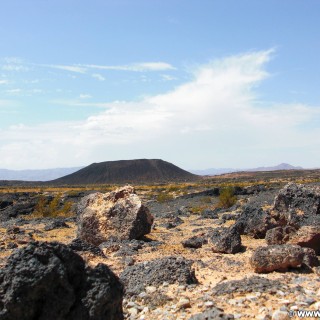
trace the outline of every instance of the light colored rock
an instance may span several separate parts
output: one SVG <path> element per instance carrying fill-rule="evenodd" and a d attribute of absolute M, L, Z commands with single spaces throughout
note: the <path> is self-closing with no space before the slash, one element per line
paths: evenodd
<path fill-rule="evenodd" d="M 251 257 L 250 262 L 255 272 L 261 273 L 266 272 L 270 272 L 276 270 L 281 270 L 285 271 L 288 267 L 297 267 L 301 266 L 304 258 L 304 253 L 303 249 L 299 246 L 293 245 L 271 245 L 266 247 L 258 247 Z"/>
<path fill-rule="evenodd" d="M 105 194 L 101 193 L 95 193 L 85 197 L 80 201 L 77 207 L 77 222 L 78 228 L 77 233 L 77 237 L 94 245 L 98 245 L 112 238 L 120 240 L 129 239 L 138 239 L 150 232 L 153 221 L 153 217 L 146 206 L 142 205 L 140 198 L 135 193 L 133 186 L 126 186 Z"/>
<path fill-rule="evenodd" d="M 288 312 L 279 310 L 276 310 L 272 315 L 272 320 L 289 320 L 290 318 Z"/>
<path fill-rule="evenodd" d="M 183 298 L 185 297 L 181 298 L 180 298 L 179 302 L 177 304 L 177 308 L 182 309 L 182 308 L 186 309 L 187 308 L 191 308 L 190 300 L 187 298 Z"/>
<path fill-rule="evenodd" d="M 153 286 L 147 286 L 145 289 L 147 293 L 151 294 L 157 291 L 157 288 Z"/>

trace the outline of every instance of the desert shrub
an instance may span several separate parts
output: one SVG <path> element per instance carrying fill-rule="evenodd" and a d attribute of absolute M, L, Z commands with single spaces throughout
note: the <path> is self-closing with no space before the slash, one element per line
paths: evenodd
<path fill-rule="evenodd" d="M 210 204 L 211 202 L 211 197 L 209 196 L 205 196 L 201 198 L 201 202 L 205 204 Z"/>
<path fill-rule="evenodd" d="M 232 206 L 236 203 L 237 199 L 237 198 L 234 194 L 234 188 L 232 187 L 225 187 L 220 191 L 219 202 L 219 206 L 224 208 L 228 208 Z"/>
<path fill-rule="evenodd" d="M 73 203 L 70 201 L 65 202 L 61 208 L 61 193 L 58 193 L 50 202 L 45 196 L 41 195 L 39 196 L 37 204 L 33 213 L 32 216 L 37 218 L 44 217 L 49 217 L 68 216 L 72 215 L 72 207 Z"/>
<path fill-rule="evenodd" d="M 161 203 L 168 201 L 173 199 L 173 196 L 171 194 L 165 193 L 159 193 L 157 196 L 156 200 Z"/>

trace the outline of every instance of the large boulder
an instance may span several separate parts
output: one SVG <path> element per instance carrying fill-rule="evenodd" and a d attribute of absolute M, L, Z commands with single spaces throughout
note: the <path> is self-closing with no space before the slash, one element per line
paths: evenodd
<path fill-rule="evenodd" d="M 150 213 L 147 207 L 142 204 L 133 187 L 126 186 L 105 194 L 101 193 L 95 193 L 83 198 L 78 205 L 77 210 L 78 217 L 77 222 L 78 228 L 77 237 L 92 244 L 97 245 L 107 241 L 111 238 L 122 240 L 127 239 L 138 239 L 150 232 L 153 221 L 153 217 Z"/>
<path fill-rule="evenodd" d="M 36 319 L 57 320 L 102 320 L 106 319 L 115 320 L 123 319 L 122 306 L 123 288 L 118 279 L 106 265 L 99 264 L 93 269 L 85 266 L 83 259 L 66 246 L 57 242 L 49 243 L 34 242 L 22 249 L 17 250 L 9 258 L 5 267 L 0 270 L 0 320 L 31 320 Z"/>
<path fill-rule="evenodd" d="M 197 283 L 194 271 L 191 267 L 193 262 L 182 257 L 166 257 L 164 258 L 158 259 L 151 261 L 137 264 L 128 267 L 120 274 L 120 279 L 125 285 L 126 294 L 130 295 L 134 295 L 138 294 L 145 289 L 146 286 L 158 286 L 166 282 L 170 283 L 189 284 Z"/>
<path fill-rule="evenodd" d="M 215 230 L 210 234 L 209 243 L 213 252 L 218 253 L 227 253 L 231 254 L 238 253 L 242 248 L 240 235 L 237 229 L 233 227 L 232 227 L 228 229 Z"/>
<path fill-rule="evenodd" d="M 287 243 L 289 241 L 290 237 L 290 235 L 296 232 L 296 229 L 293 227 L 289 226 L 285 226 L 283 227 L 278 227 L 268 230 L 266 233 L 265 239 L 268 245 L 283 244 Z"/>
<path fill-rule="evenodd" d="M 235 228 L 237 229 L 240 234 L 249 235 L 255 238 L 259 238 L 263 239 L 265 237 L 267 230 L 274 228 L 276 225 L 275 221 L 272 217 L 267 210 L 263 210 L 259 205 L 255 204 L 249 204 L 244 207 L 242 212 L 240 216 L 237 220 L 235 224 Z"/>
<path fill-rule="evenodd" d="M 258 247 L 253 254 L 250 260 L 251 265 L 256 273 L 264 273 L 274 271 L 276 270 L 283 271 L 287 270 L 290 267 L 295 268 L 301 266 L 303 262 L 305 254 L 304 250 L 300 246 L 294 245 L 272 245 L 265 247 Z"/>
<path fill-rule="evenodd" d="M 314 249 L 319 256 L 320 252 L 320 226 L 303 226 L 296 232 L 291 234 L 288 243 L 290 244 L 294 244 L 298 245 L 302 247 L 310 248 Z"/>
<path fill-rule="evenodd" d="M 291 225 L 296 227 L 300 227 L 304 225 L 320 225 L 320 188 L 302 185 L 300 184 L 290 183 L 284 187 L 275 198 L 272 213 L 273 217 L 277 220 L 279 225 Z"/>

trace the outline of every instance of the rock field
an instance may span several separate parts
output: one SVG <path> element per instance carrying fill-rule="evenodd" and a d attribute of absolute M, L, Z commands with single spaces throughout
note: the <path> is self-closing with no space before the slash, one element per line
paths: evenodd
<path fill-rule="evenodd" d="M 29 203 L 26 194 L 22 195 L 22 215 L 13 210 L 13 206 L 19 204 L 19 196 L 7 194 L 0 199 L 0 320 L 31 319 L 109 319 L 194 320 L 217 319 L 290 319 L 289 314 L 296 320 L 298 310 L 320 310 L 320 270 L 318 256 L 320 252 L 320 187 L 290 183 L 281 189 L 266 188 L 238 190 L 238 201 L 233 207 L 226 209 L 217 208 L 219 190 L 210 189 L 181 196 L 171 200 L 160 202 L 136 193 L 132 186 L 123 187 L 106 194 L 83 194 L 74 201 L 76 217 L 40 218 L 29 216 L 30 210 L 36 206 L 34 196 Z"/>

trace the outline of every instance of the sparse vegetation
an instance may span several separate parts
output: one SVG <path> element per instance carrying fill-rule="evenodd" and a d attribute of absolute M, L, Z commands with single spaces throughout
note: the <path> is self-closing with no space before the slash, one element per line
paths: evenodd
<path fill-rule="evenodd" d="M 64 216 L 64 217 L 72 215 L 71 211 L 73 203 L 70 201 L 65 201 L 61 207 L 62 196 L 61 193 L 57 193 L 54 198 L 50 201 L 43 195 L 39 195 L 38 202 L 36 206 L 34 211 L 31 216 L 34 217 L 38 218 L 43 217 L 53 217 Z"/>
<path fill-rule="evenodd" d="M 232 187 L 225 187 L 227 188 L 223 188 L 220 192 L 219 201 L 219 206 L 224 208 L 228 208 L 232 206 L 236 203 L 237 199 L 237 198 L 234 194 L 234 188 Z"/>
<path fill-rule="evenodd" d="M 168 193 L 163 192 L 159 194 L 158 194 L 156 198 L 157 201 L 161 203 L 172 200 L 173 198 L 173 196 L 172 195 Z"/>

